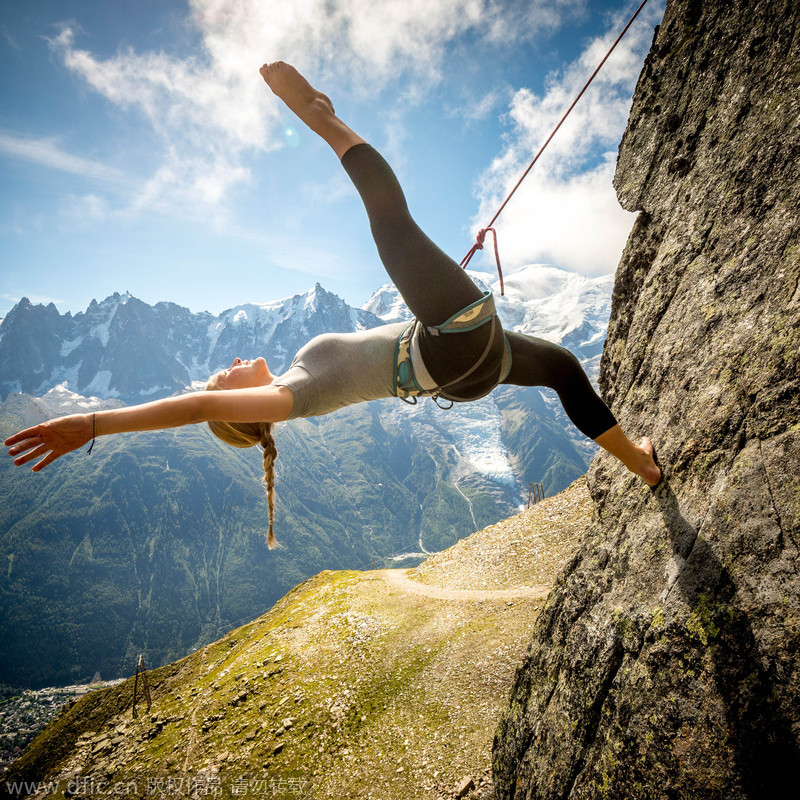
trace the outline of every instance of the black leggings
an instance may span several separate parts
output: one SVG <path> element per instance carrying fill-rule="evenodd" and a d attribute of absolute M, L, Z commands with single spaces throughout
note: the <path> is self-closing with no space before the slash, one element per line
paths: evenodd
<path fill-rule="evenodd" d="M 380 259 L 412 314 L 425 326 L 439 325 L 482 297 L 482 293 L 460 266 L 428 238 L 411 217 L 403 192 L 390 166 L 376 150 L 366 143 L 350 147 L 342 158 L 342 164 L 362 198 Z M 570 419 L 584 434 L 593 439 L 615 425 L 616 421 L 607 406 L 596 393 L 576 358 L 566 349 L 541 339 L 507 331 L 512 357 L 511 371 L 503 383 L 525 386 L 546 386 L 556 391 Z M 486 348 L 492 327 L 488 323 L 472 331 L 434 336 L 423 330 L 420 340 L 421 354 L 428 370 L 439 385 L 446 385 L 468 371 Z M 504 348 L 503 330 L 497 324 L 488 356 L 479 369 L 465 380 L 447 389 L 447 393 L 469 398 L 482 396 L 498 382 Z"/>

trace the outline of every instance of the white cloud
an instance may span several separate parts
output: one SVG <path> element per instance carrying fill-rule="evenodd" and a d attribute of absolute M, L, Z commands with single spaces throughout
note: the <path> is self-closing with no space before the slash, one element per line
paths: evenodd
<path fill-rule="evenodd" d="M 300 187 L 303 196 L 311 207 L 334 204 L 343 198 L 355 196 L 356 191 L 349 179 L 343 171 L 335 171 L 327 180 L 312 182 L 304 182 Z"/>
<path fill-rule="evenodd" d="M 108 214 L 108 208 L 105 198 L 93 193 L 81 196 L 69 195 L 63 199 L 59 211 L 59 226 L 63 230 L 72 232 L 76 230 L 89 228 L 94 224 L 105 219 Z"/>
<path fill-rule="evenodd" d="M 612 185 L 616 150 L 627 123 L 633 90 L 652 36 L 652 31 L 663 13 L 663 2 L 656 2 L 640 16 L 622 40 L 495 223 L 503 264 L 511 268 L 528 263 L 546 262 L 589 275 L 606 274 L 615 270 L 634 217 L 619 206 Z M 477 193 L 482 203 L 474 221 L 476 229 L 487 224 L 510 192 L 615 39 L 627 18 L 615 17 L 607 34 L 590 42 L 578 59 L 564 71 L 548 76 L 546 93 L 540 97 L 524 87 L 517 91 L 507 111 L 510 131 L 502 150 L 481 177 Z M 487 265 L 493 258 L 489 247 L 480 261 Z"/>
<path fill-rule="evenodd" d="M 78 73 L 96 90 L 112 102 L 124 108 L 135 108 L 145 115 L 164 142 L 162 163 L 155 173 L 136 191 L 131 204 L 132 210 L 150 207 L 193 214 L 201 207 L 216 205 L 232 187 L 249 180 L 250 171 L 241 164 L 241 153 L 248 148 L 264 146 L 270 111 L 257 101 L 258 77 L 255 68 L 249 74 L 213 76 L 208 63 L 194 58 L 182 60 L 160 53 L 137 54 L 129 50 L 103 61 L 86 51 L 75 48 L 73 30 L 66 29 L 50 43 L 61 54 L 67 67 Z"/>
<path fill-rule="evenodd" d="M 95 161 L 71 154 L 62 149 L 54 137 L 39 138 L 28 138 L 0 132 L 0 151 L 12 157 L 21 159 L 55 169 L 95 180 L 114 182 L 123 181 L 125 176 L 118 170 Z"/>
<path fill-rule="evenodd" d="M 565 13 L 574 13 L 585 5 L 585 0 L 420 0 L 271 0 L 189 0 L 189 21 L 201 34 L 202 46 L 193 57 L 182 58 L 162 52 L 138 52 L 128 49 L 104 60 L 77 46 L 75 30 L 66 27 L 50 44 L 69 68 L 115 105 L 141 112 L 165 141 L 163 164 L 137 195 L 134 208 L 149 205 L 177 207 L 219 203 L 234 186 L 250 179 L 242 159 L 247 150 L 283 147 L 280 106 L 261 83 L 256 70 L 264 60 L 286 60 L 327 85 L 331 79 L 342 89 L 369 95 L 402 75 L 405 79 L 404 97 L 413 98 L 419 88 L 438 82 L 449 47 L 466 32 L 477 41 L 512 43 L 557 27 Z"/>
<path fill-rule="evenodd" d="M 4 25 L 0 30 L 0 32 L 8 44 L 10 46 L 17 51 L 21 51 L 21 49 L 12 33 Z"/>
<path fill-rule="evenodd" d="M 504 211 L 496 224 L 502 265 L 509 268 L 529 263 L 549 263 L 587 275 L 607 274 L 615 270 L 634 217 L 620 208 L 611 184 L 614 170 L 613 153 L 595 169 L 576 174 L 565 180 L 551 175 L 538 175 L 535 181 L 525 182 Z M 492 263 L 493 255 L 483 257 Z"/>
<path fill-rule="evenodd" d="M 470 122 L 476 122 L 484 120 L 496 114 L 498 109 L 508 104 L 510 92 L 505 88 L 493 89 L 479 97 L 475 96 L 469 97 L 459 106 L 448 104 L 448 112 L 451 116 L 460 118 Z"/>
<path fill-rule="evenodd" d="M 174 145 L 167 149 L 163 163 L 134 195 L 131 204 L 131 211 L 152 208 L 168 213 L 179 213 L 187 217 L 208 219 L 203 210 L 211 206 L 218 206 L 233 186 L 250 180 L 250 172 L 239 163 L 223 156 L 209 159 L 208 154 L 188 152 Z M 218 209 L 212 218 L 218 223 L 222 221 Z"/>

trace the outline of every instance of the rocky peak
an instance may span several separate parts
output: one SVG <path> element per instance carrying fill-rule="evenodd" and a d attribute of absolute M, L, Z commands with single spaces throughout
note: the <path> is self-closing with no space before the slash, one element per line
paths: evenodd
<path fill-rule="evenodd" d="M 630 121 L 620 149 L 615 185 L 622 205 L 640 213 L 618 269 L 600 383 L 622 425 L 632 435 L 653 437 L 667 480 L 652 493 L 609 457 L 597 457 L 588 476 L 597 514 L 581 550 L 560 581 L 535 629 L 530 654 L 520 669 L 494 745 L 495 777 L 499 798 L 697 797 L 734 799 L 785 796 L 784 778 L 800 761 L 800 649 L 799 614 L 800 429 L 800 251 L 797 188 L 800 183 L 800 9 L 795 1 L 670 0 L 637 86 Z"/>
<path fill-rule="evenodd" d="M 63 383 L 72 391 L 104 398 L 117 397 L 131 403 L 172 394 L 207 376 L 237 356 L 248 358 L 266 354 L 275 373 L 287 368 L 295 352 L 313 336 L 329 331 L 344 332 L 377 326 L 381 321 L 368 311 L 353 308 L 318 284 L 309 292 L 266 304 L 244 304 L 214 316 L 207 312 L 195 313 L 173 303 L 160 302 L 153 307 L 129 294 L 115 293 L 101 301 L 93 300 L 84 313 L 60 315 L 55 306 L 32 305 L 26 297 L 9 312 L 0 329 L 0 398 L 19 391 L 38 396 Z"/>
<path fill-rule="evenodd" d="M 54 304 L 45 305 L 34 305 L 25 296 L 12 309 L 4 319 L 0 328 L 0 375 L 9 375 L 9 388 L 13 391 L 31 391 L 49 371 L 49 365 L 60 353 L 66 317 L 61 317 Z"/>
<path fill-rule="evenodd" d="M 380 287 L 370 298 L 362 308 L 374 314 L 386 323 L 399 322 L 410 318 L 410 313 L 393 284 L 387 283 Z"/>

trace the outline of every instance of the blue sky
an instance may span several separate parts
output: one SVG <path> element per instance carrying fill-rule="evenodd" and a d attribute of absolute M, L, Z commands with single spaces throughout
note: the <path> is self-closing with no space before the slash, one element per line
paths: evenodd
<path fill-rule="evenodd" d="M 127 291 L 149 303 L 165 300 L 216 313 L 242 302 L 265 302 L 308 290 L 316 282 L 359 306 L 385 281 L 358 199 L 328 148 L 290 116 L 264 85 L 257 71 L 262 62 L 282 59 L 294 64 L 333 99 L 338 114 L 387 156 L 405 188 L 413 214 L 435 241 L 459 261 L 637 6 L 640 0 L 155 0 L 124 3 L 113 0 L 0 0 L 0 318 L 23 296 L 76 312 L 116 291 Z M 626 123 L 632 92 L 665 0 L 651 0 L 497 223 L 501 257 L 507 273 L 527 263 L 548 263 L 592 276 L 614 272 L 634 216 L 618 208 L 611 185 L 617 146 Z M 486 256 L 480 253 L 470 266 L 494 271 Z"/>

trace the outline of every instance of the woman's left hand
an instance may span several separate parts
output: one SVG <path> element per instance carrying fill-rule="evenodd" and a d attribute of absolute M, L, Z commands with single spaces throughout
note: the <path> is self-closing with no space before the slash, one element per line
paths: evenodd
<path fill-rule="evenodd" d="M 9 448 L 8 455 L 14 457 L 14 465 L 21 466 L 37 458 L 41 459 L 31 468 L 35 472 L 40 471 L 61 456 L 81 447 L 91 440 L 93 435 L 91 414 L 80 414 L 52 419 L 33 427 L 21 431 L 7 438 L 4 443 Z"/>

